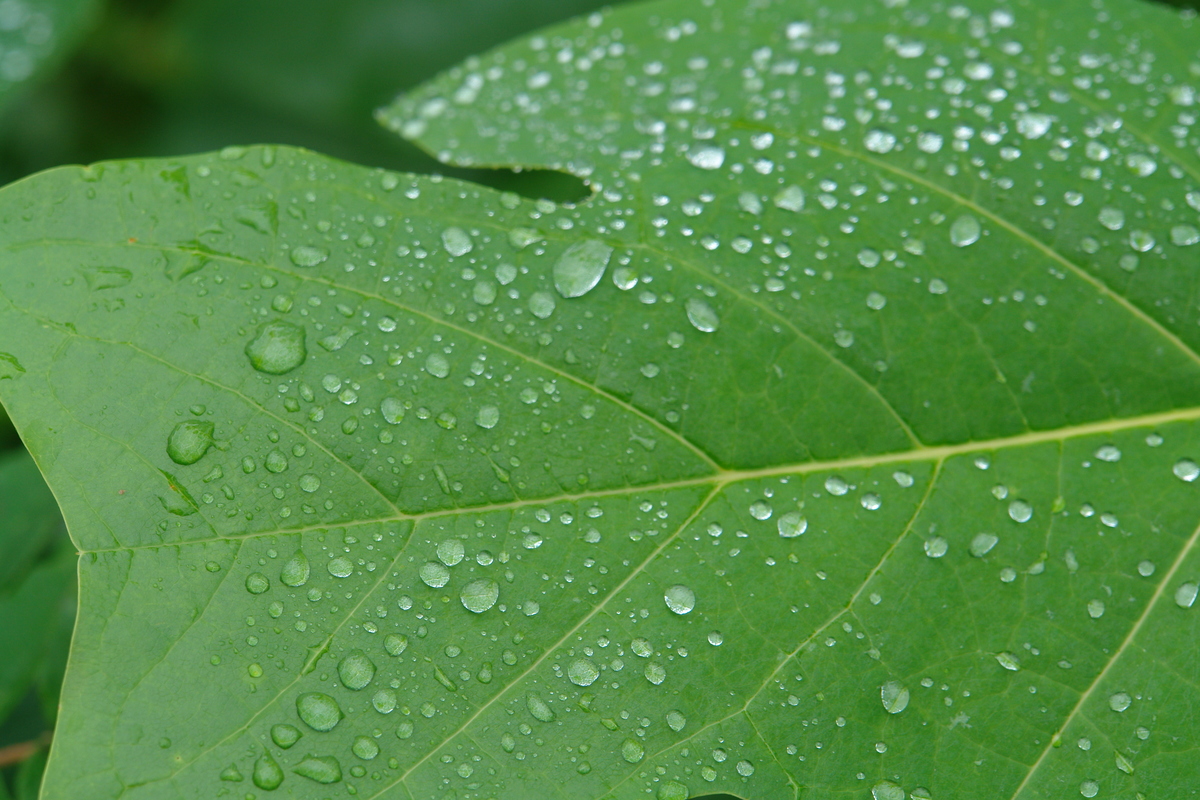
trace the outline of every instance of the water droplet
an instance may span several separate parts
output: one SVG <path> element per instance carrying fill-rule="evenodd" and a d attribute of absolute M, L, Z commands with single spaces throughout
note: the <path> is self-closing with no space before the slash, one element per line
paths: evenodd
<path fill-rule="evenodd" d="M 709 333 L 715 332 L 719 328 L 720 322 L 718 315 L 704 299 L 694 297 L 688 299 L 685 304 L 685 308 L 688 320 L 698 331 Z"/>
<path fill-rule="evenodd" d="M 687 721 L 686 717 L 678 710 L 672 710 L 667 713 L 666 720 L 669 728 L 677 733 L 682 731 L 686 727 Z"/>
<path fill-rule="evenodd" d="M 473 242 L 469 234 L 461 228 L 455 227 L 449 227 L 442 232 L 441 237 L 444 247 L 449 254 L 454 257 L 458 257 L 468 254 L 473 248 Z"/>
<path fill-rule="evenodd" d="M 915 480 L 911 474 L 901 471 L 893 472 L 893 478 L 900 487 L 905 488 L 909 488 L 914 485 Z"/>
<path fill-rule="evenodd" d="M 357 736 L 351 746 L 351 750 L 354 755 L 363 760 L 372 760 L 379 755 L 380 749 L 377 743 L 372 739 L 366 736 Z"/>
<path fill-rule="evenodd" d="M 1013 654 L 1009 652 L 1000 652 L 995 657 L 998 663 L 1005 669 L 1011 671 L 1018 671 L 1020 667 L 1019 659 Z"/>
<path fill-rule="evenodd" d="M 1179 586 L 1175 593 L 1174 598 L 1175 602 L 1180 608 L 1187 609 L 1191 608 L 1195 602 L 1200 591 L 1200 585 L 1192 582 L 1185 582 Z"/>
<path fill-rule="evenodd" d="M 1099 619 L 1104 615 L 1106 608 L 1105 603 L 1098 599 L 1093 599 L 1088 602 L 1086 608 L 1090 617 L 1094 619 Z"/>
<path fill-rule="evenodd" d="M 438 544 L 437 551 L 438 560 L 448 567 L 454 566 L 461 562 L 465 555 L 465 548 L 461 540 L 457 539 L 446 539 Z"/>
<path fill-rule="evenodd" d="M 500 417 L 500 411 L 498 407 L 494 405 L 485 405 L 480 408 L 476 417 L 475 424 L 479 427 L 485 429 L 492 429 L 498 424 Z"/>
<path fill-rule="evenodd" d="M 432 588 L 439 588 L 444 587 L 449 580 L 450 573 L 446 566 L 438 562 L 429 561 L 422 566 L 419 571 L 420 578 L 426 585 Z"/>
<path fill-rule="evenodd" d="M 321 483 L 320 479 L 317 475 L 309 473 L 301 476 L 297 482 L 298 487 L 306 493 L 315 493 L 320 487 Z"/>
<path fill-rule="evenodd" d="M 555 288 L 564 299 L 580 297 L 591 291 L 601 280 L 606 270 L 613 252 L 612 247 L 598 240 L 584 240 L 569 247 L 559 258 L 553 268 L 553 277 Z"/>
<path fill-rule="evenodd" d="M 883 295 L 877 292 L 872 292 L 867 295 L 866 302 L 867 306 L 873 310 L 881 310 L 887 305 L 887 298 Z"/>
<path fill-rule="evenodd" d="M 635 764 L 640 762 L 644 757 L 644 748 L 642 744 L 634 739 L 628 738 L 621 744 L 621 754 L 624 760 L 628 763 Z"/>
<path fill-rule="evenodd" d="M 1008 513 L 1011 519 L 1019 523 L 1024 523 L 1029 521 L 1033 515 L 1033 508 L 1029 503 L 1023 500 L 1013 500 L 1008 507 Z"/>
<path fill-rule="evenodd" d="M 450 372 L 450 366 L 449 362 L 445 356 L 439 353 L 432 353 L 427 357 L 424 369 L 430 375 L 436 378 L 442 379 L 447 377 Z"/>
<path fill-rule="evenodd" d="M 301 365 L 305 360 L 307 354 L 304 329 L 291 323 L 279 321 L 264 324 L 260 328 L 258 334 L 245 348 L 245 352 L 255 370 L 268 374 L 277 375 L 285 374 Z"/>
<path fill-rule="evenodd" d="M 574 684 L 581 687 L 586 687 L 591 685 L 599 676 L 599 670 L 594 663 L 587 659 L 583 658 L 578 658 L 571 662 L 568 668 L 567 673 L 569 680 Z"/>
<path fill-rule="evenodd" d="M 1093 780 L 1086 780 L 1081 782 L 1079 791 L 1082 796 L 1086 798 L 1093 798 L 1099 793 L 1099 784 Z"/>
<path fill-rule="evenodd" d="M 772 197 L 772 201 L 777 208 L 793 212 L 799 212 L 803 210 L 805 206 L 806 199 L 804 191 L 798 185 L 791 185 L 782 189 Z"/>
<path fill-rule="evenodd" d="M 770 518 L 773 514 L 773 510 L 769 503 L 759 499 L 750 505 L 749 512 L 755 519 L 764 521 Z"/>
<path fill-rule="evenodd" d="M 955 219 L 950 228 L 950 237 L 952 244 L 958 247 L 966 247 L 975 243 L 981 238 L 982 230 L 980 223 L 973 215 L 965 214 Z"/>
<path fill-rule="evenodd" d="M 230 782 L 240 782 L 244 780 L 244 777 L 236 765 L 232 764 L 220 773 L 220 780 Z"/>
<path fill-rule="evenodd" d="M 338 667 L 339 678 L 346 688 L 357 691 L 362 689 L 369 685 L 375 676 L 376 668 L 374 664 L 362 650 L 353 650 L 340 660 Z"/>
<path fill-rule="evenodd" d="M 969 546 L 969 553 L 974 557 L 981 558 L 987 555 L 995 546 L 999 540 L 997 536 L 982 531 L 974 536 Z"/>
<path fill-rule="evenodd" d="M 530 297 L 528 305 L 530 312 L 539 319 L 548 319 L 553 313 L 556 307 L 556 302 L 554 298 L 549 292 L 539 291 L 533 293 Z"/>
<path fill-rule="evenodd" d="M 891 781 L 885 780 L 874 785 L 871 789 L 873 800 L 905 800 L 905 792 L 900 786 Z"/>
<path fill-rule="evenodd" d="M 200 460 L 214 444 L 214 423 L 208 421 L 188 420 L 177 424 L 169 435 L 166 450 L 171 460 L 180 465 L 190 465 Z"/>
<path fill-rule="evenodd" d="M 1132 698 L 1127 692 L 1118 692 L 1111 695 L 1109 699 L 1110 708 L 1114 711 L 1120 713 L 1128 709 L 1132 703 Z"/>
<path fill-rule="evenodd" d="M 744 777 L 749 777 L 753 775 L 755 771 L 753 764 L 747 760 L 741 760 L 734 766 L 738 774 Z"/>
<path fill-rule="evenodd" d="M 380 404 L 380 413 L 386 422 L 393 425 L 398 424 L 403 420 L 405 413 L 403 402 L 398 398 L 389 396 L 384 398 Z"/>
<path fill-rule="evenodd" d="M 384 649 L 390 656 L 397 657 L 401 655 L 407 648 L 408 644 L 408 637 L 402 634 L 388 634 L 384 640 Z"/>
<path fill-rule="evenodd" d="M 329 256 L 329 252 L 322 248 L 306 245 L 301 245 L 291 250 L 290 259 L 295 266 L 310 268 L 317 266 L 327 260 Z"/>
<path fill-rule="evenodd" d="M 303 693 L 296 699 L 296 709 L 301 720 L 312 729 L 321 732 L 332 730 L 340 722 L 344 715 L 335 699 L 325 693 Z"/>
<path fill-rule="evenodd" d="M 484 578 L 471 581 L 463 587 L 460 596 L 463 606 L 474 613 L 482 613 L 492 608 L 498 600 L 499 586 L 495 580 Z"/>
<path fill-rule="evenodd" d="M 342 779 L 341 765 L 334 756 L 317 756 L 309 755 L 293 769 L 294 773 L 318 783 L 327 785 L 338 782 Z"/>
<path fill-rule="evenodd" d="M 938 536 L 934 536 L 923 543 L 924 550 L 926 555 L 931 558 L 942 558 L 948 551 L 948 541 L 942 537 Z"/>
<path fill-rule="evenodd" d="M 339 556 L 330 560 L 327 567 L 329 573 L 335 577 L 342 578 L 349 577 L 353 572 L 353 564 L 350 559 L 343 556 Z"/>
<path fill-rule="evenodd" d="M 1194 245 L 1200 243 L 1200 231 L 1195 226 L 1189 225 L 1179 225 L 1172 227 L 1170 233 L 1170 237 L 1172 244 L 1181 247 Z"/>
<path fill-rule="evenodd" d="M 666 677 L 666 672 L 664 667 L 657 663 L 653 662 L 647 664 L 644 670 L 644 677 L 652 684 L 657 686 L 662 684 Z"/>
<path fill-rule="evenodd" d="M 686 615 L 694 609 L 696 600 L 694 592 L 688 587 L 680 584 L 676 584 L 668 588 L 663 596 L 667 606 L 672 612 L 678 615 Z"/>
<path fill-rule="evenodd" d="M 284 723 L 272 726 L 270 733 L 272 741 L 279 747 L 286 750 L 292 747 L 302 736 L 302 732 L 294 726 L 289 724 Z"/>
<path fill-rule="evenodd" d="M 714 170 L 718 169 L 723 165 L 725 158 L 725 152 L 723 148 L 716 146 L 703 146 L 689 152 L 687 157 L 691 164 L 701 169 L 710 170 Z"/>
<path fill-rule="evenodd" d="M 688 800 L 690 793 L 687 786 L 677 781 L 671 780 L 663 783 L 659 788 L 656 794 L 658 800 Z"/>
<path fill-rule="evenodd" d="M 648 640 L 641 637 L 632 639 L 630 646 L 635 655 L 643 658 L 650 657 L 653 653 L 653 648 Z"/>
<path fill-rule="evenodd" d="M 805 533 L 807 529 L 807 519 L 798 512 L 794 511 L 783 515 L 778 519 L 777 524 L 779 535 L 784 538 L 795 538 Z"/>
<path fill-rule="evenodd" d="M 304 552 L 298 552 L 282 566 L 279 580 L 285 585 L 291 587 L 299 587 L 306 584 L 310 576 L 311 571 L 309 562 Z"/>
<path fill-rule="evenodd" d="M 529 712 L 534 718 L 542 722 L 552 722 L 555 718 L 555 714 L 546 702 L 537 693 L 529 692 L 526 696 L 526 705 Z"/>
<path fill-rule="evenodd" d="M 1186 482 L 1194 482 L 1200 475 L 1200 466 L 1194 461 L 1190 459 L 1180 459 L 1173 467 L 1173 474 L 1178 478 Z"/>
<path fill-rule="evenodd" d="M 257 787 L 266 791 L 273 791 L 280 786 L 284 778 L 283 770 L 268 752 L 264 752 L 255 763 L 252 774 L 252 781 Z"/>
<path fill-rule="evenodd" d="M 714 630 L 707 635 L 708 642 L 713 646 L 720 646 L 724 640 L 723 634 L 719 631 Z"/>
<path fill-rule="evenodd" d="M 837 476 L 830 476 L 825 480 L 824 485 L 825 489 L 832 495 L 837 496 L 843 496 L 847 494 L 850 488 L 848 482 Z"/>
<path fill-rule="evenodd" d="M 1111 463 L 1119 461 L 1121 457 L 1121 451 L 1115 446 L 1109 444 L 1099 447 L 1095 453 L 1095 457 L 1100 460 Z"/>
<path fill-rule="evenodd" d="M 1039 139 L 1048 133 L 1055 119 L 1048 114 L 1032 112 L 1025 112 L 1018 116 L 1016 124 L 1017 131 L 1029 140 Z"/>
<path fill-rule="evenodd" d="M 395 691 L 389 688 L 378 690 L 372 698 L 372 706 L 378 713 L 385 714 L 389 714 L 394 711 L 398 703 L 398 697 Z"/>
<path fill-rule="evenodd" d="M 898 681 L 890 680 L 883 684 L 880 690 L 883 707 L 890 714 L 899 714 L 907 707 L 910 697 L 910 691 Z"/>
<path fill-rule="evenodd" d="M 247 576 L 245 583 L 246 589 L 252 594 L 258 595 L 268 591 L 270 587 L 269 579 L 263 573 L 255 572 Z"/>

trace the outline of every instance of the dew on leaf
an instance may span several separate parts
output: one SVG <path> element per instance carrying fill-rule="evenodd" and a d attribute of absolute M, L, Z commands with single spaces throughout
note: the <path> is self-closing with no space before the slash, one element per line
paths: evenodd
<path fill-rule="evenodd" d="M 905 800 L 906 794 L 904 790 L 897 784 L 888 780 L 877 782 L 871 790 L 873 800 Z"/>
<path fill-rule="evenodd" d="M 528 305 L 530 312 L 539 319 L 547 319 L 552 315 L 556 308 L 556 302 L 554 298 L 549 292 L 539 291 L 533 293 L 530 297 Z"/>
<path fill-rule="evenodd" d="M 290 253 L 290 259 L 294 265 L 301 267 L 309 268 L 317 266 L 327 260 L 329 256 L 329 251 L 319 247 L 307 245 L 301 245 L 292 249 Z"/>
<path fill-rule="evenodd" d="M 905 710 L 909 702 L 910 693 L 907 687 L 895 680 L 889 680 L 881 686 L 880 693 L 884 709 L 890 714 L 898 714 Z"/>
<path fill-rule="evenodd" d="M 357 736 L 351 746 L 352 753 L 360 759 L 365 760 L 372 760 L 379 755 L 380 749 L 377 743 L 372 739 L 366 736 Z"/>
<path fill-rule="evenodd" d="M 924 542 L 923 547 L 926 555 L 930 558 L 941 558 L 947 554 L 949 547 L 949 543 L 945 538 L 938 536 L 934 536 Z"/>
<path fill-rule="evenodd" d="M 563 298 L 578 298 L 590 292 L 601 280 L 607 268 L 613 252 L 612 247 L 600 241 L 588 239 L 577 243 L 569 247 L 559 258 L 553 268 L 554 287 Z"/>
<path fill-rule="evenodd" d="M 670 729 L 675 732 L 680 732 L 687 726 L 687 719 L 679 710 L 672 710 L 667 713 L 666 717 L 666 721 Z"/>
<path fill-rule="evenodd" d="M 950 232 L 950 237 L 952 244 L 958 247 L 966 247 L 975 243 L 981 238 L 982 228 L 977 218 L 968 214 L 957 217 L 951 225 Z"/>
<path fill-rule="evenodd" d="M 1177 606 L 1184 609 L 1189 609 L 1195 604 L 1197 597 L 1200 592 L 1200 585 L 1194 582 L 1185 582 L 1180 585 L 1175 592 L 1174 596 L 1174 600 Z"/>
<path fill-rule="evenodd" d="M 436 378 L 446 378 L 450 372 L 450 365 L 448 359 L 443 355 L 439 353 L 432 353 L 427 357 L 424 368 L 427 373 Z"/>
<path fill-rule="evenodd" d="M 466 609 L 474 613 L 482 613 L 489 610 L 496 604 L 499 593 L 499 585 L 494 579 L 480 578 L 467 583 L 461 591 L 460 598 L 463 605 Z"/>
<path fill-rule="evenodd" d="M 311 569 L 307 556 L 302 552 L 298 552 L 281 567 L 280 580 L 284 585 L 291 587 L 299 587 L 306 584 L 310 576 Z"/>
<path fill-rule="evenodd" d="M 982 532 L 977 534 L 973 537 L 968 549 L 970 554 L 974 557 L 981 558 L 988 555 L 998 542 L 1000 538 L 990 533 Z"/>
<path fill-rule="evenodd" d="M 801 212 L 805 207 L 806 198 L 804 191 L 798 186 L 794 185 L 790 185 L 777 192 L 772 199 L 773 204 L 777 207 L 784 210 L 794 212 Z"/>
<path fill-rule="evenodd" d="M 452 538 L 444 540 L 438 544 L 436 549 L 438 560 L 448 567 L 455 566 L 463 560 L 465 555 L 465 548 L 462 541 L 456 538 Z"/>
<path fill-rule="evenodd" d="M 259 572 L 254 572 L 247 576 L 245 583 L 247 591 L 256 595 L 264 593 L 269 590 L 270 586 L 269 580 L 266 576 Z"/>
<path fill-rule="evenodd" d="M 305 361 L 307 354 L 304 329 L 289 322 L 278 321 L 264 324 L 259 330 L 257 336 L 246 345 L 245 353 L 254 369 L 260 372 L 273 375 L 282 375 L 298 367 Z"/>
<path fill-rule="evenodd" d="M 664 599 L 669 610 L 678 615 L 686 615 L 694 609 L 696 602 L 695 593 L 688 587 L 681 584 L 671 585 L 665 592 Z"/>
<path fill-rule="evenodd" d="M 264 752 L 255 762 L 252 774 L 252 780 L 255 786 L 266 791 L 273 791 L 281 785 L 284 779 L 284 774 L 282 769 L 272 756 L 268 752 Z"/>
<path fill-rule="evenodd" d="M 384 649 L 390 656 L 397 657 L 401 655 L 408 648 L 408 637 L 402 634 L 388 634 L 384 639 Z"/>
<path fill-rule="evenodd" d="M 1182 481 L 1189 482 L 1194 482 L 1200 475 L 1200 466 L 1194 461 L 1190 459 L 1181 459 L 1174 464 L 1173 469 L 1173 474 Z"/>
<path fill-rule="evenodd" d="M 362 650 L 353 650 L 341 659 L 338 665 L 338 672 L 340 680 L 346 688 L 357 691 L 363 689 L 371 683 L 376 673 L 376 666 Z"/>
<path fill-rule="evenodd" d="M 454 257 L 459 257 L 470 253 L 473 248 L 473 242 L 469 234 L 460 227 L 450 227 L 443 230 L 441 234 L 441 240 L 448 254 Z"/>
<path fill-rule="evenodd" d="M 725 152 L 723 148 L 712 146 L 703 146 L 693 150 L 688 153 L 688 160 L 695 166 L 701 169 L 708 170 L 715 170 L 720 168 L 724 164 L 725 158 Z"/>
<path fill-rule="evenodd" d="M 171 460 L 180 465 L 190 465 L 199 461 L 214 444 L 215 423 L 199 420 L 187 420 L 176 425 L 169 435 L 166 450 Z"/>
<path fill-rule="evenodd" d="M 620 751 L 623 759 L 628 763 L 635 764 L 641 762 L 645 754 L 644 746 L 639 742 L 631 738 L 626 740 L 621 744 Z"/>
<path fill-rule="evenodd" d="M 1024 523 L 1029 521 L 1033 515 L 1033 508 L 1029 503 L 1023 500 L 1013 500 L 1008 507 L 1008 514 L 1010 518 L 1019 523 Z"/>
<path fill-rule="evenodd" d="M 584 658 L 576 658 L 568 667 L 567 674 L 570 681 L 577 686 L 584 687 L 590 686 L 599 677 L 600 671 L 593 662 Z"/>
<path fill-rule="evenodd" d="M 321 482 L 319 476 L 309 473 L 300 477 L 297 482 L 298 487 L 305 493 L 314 493 L 320 488 Z"/>
<path fill-rule="evenodd" d="M 806 518 L 796 511 L 792 511 L 782 515 L 777 521 L 777 528 L 780 536 L 784 538 L 795 538 L 805 533 L 808 525 Z"/>
<path fill-rule="evenodd" d="M 696 330 L 706 333 L 712 333 L 718 330 L 720 323 L 719 318 L 707 301 L 697 297 L 692 297 L 685 302 L 685 309 L 688 320 Z"/>
<path fill-rule="evenodd" d="M 299 729 L 292 725 L 284 723 L 280 723 L 272 726 L 270 730 L 270 735 L 273 742 L 282 749 L 290 749 L 303 736 Z"/>
<path fill-rule="evenodd" d="M 446 566 L 440 562 L 428 561 L 419 570 L 419 574 L 422 581 L 428 586 L 432 588 L 440 588 L 445 586 L 449 580 L 450 573 Z"/>
<path fill-rule="evenodd" d="M 398 398 L 389 396 L 380 401 L 380 412 L 385 422 L 394 425 L 398 424 L 404 419 L 405 413 L 403 402 Z"/>
<path fill-rule="evenodd" d="M 542 697 L 538 694 L 530 691 L 526 696 L 526 707 L 530 714 L 537 720 L 543 722 L 552 722 L 555 718 L 555 714 Z"/>
<path fill-rule="evenodd" d="M 296 701 L 297 713 L 301 720 L 309 727 L 316 731 L 323 732 L 330 731 L 343 719 L 344 715 L 336 700 L 327 694 L 315 692 L 300 694 Z"/>
<path fill-rule="evenodd" d="M 500 411 L 498 407 L 494 405 L 486 405 L 481 407 L 477 413 L 475 423 L 479 427 L 485 429 L 492 429 L 498 424 L 500 417 Z"/>
<path fill-rule="evenodd" d="M 1011 671 L 1018 671 L 1020 667 L 1019 659 L 1013 654 L 1009 652 L 1000 652 L 995 657 L 998 663 L 1005 669 Z"/>
<path fill-rule="evenodd" d="M 296 774 L 314 781 L 318 783 L 327 785 L 339 782 L 342 778 L 342 771 L 340 763 L 334 756 L 319 756 L 309 755 L 291 770 Z"/>
<path fill-rule="evenodd" d="M 670 780 L 663 783 L 659 788 L 656 794 L 657 800 L 688 800 L 690 793 L 687 786 L 677 781 Z"/>
<path fill-rule="evenodd" d="M 762 500 L 758 500 L 751 504 L 749 511 L 750 515 L 756 519 L 762 521 L 769 519 L 773 515 L 773 510 L 770 504 Z"/>
<path fill-rule="evenodd" d="M 339 556 L 330 560 L 327 566 L 328 571 L 333 577 L 344 578 L 349 577 L 353 572 L 353 564 L 350 559 L 343 556 Z"/>
<path fill-rule="evenodd" d="M 285 455 L 278 450 L 272 450 L 264 460 L 264 466 L 270 472 L 276 474 L 286 471 L 288 467 L 288 461 Z"/>
<path fill-rule="evenodd" d="M 1109 705 L 1112 710 L 1119 713 L 1128 709 L 1132 703 L 1132 698 L 1127 692 L 1116 692 L 1109 697 Z"/>

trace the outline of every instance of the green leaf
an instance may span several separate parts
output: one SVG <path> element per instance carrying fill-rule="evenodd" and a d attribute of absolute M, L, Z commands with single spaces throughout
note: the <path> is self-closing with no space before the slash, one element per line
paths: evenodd
<path fill-rule="evenodd" d="M 1194 261 L 1200 169 L 1194 154 L 1194 18 L 1128 1 L 1066 10 L 1027 2 L 981 14 L 933 3 L 712 2 L 638 5 L 580 21 L 471 62 L 385 114 L 392 125 L 454 162 L 561 167 L 590 178 L 597 194 L 576 208 L 534 203 L 447 180 L 398 176 L 284 148 L 234 148 L 217 155 L 53 170 L 0 192 L 0 317 L 9 367 L 0 395 L 59 495 L 81 558 L 81 613 L 44 797 L 196 798 L 276 791 L 287 797 L 449 798 L 820 797 L 1172 797 L 1194 791 L 1197 611 L 1200 342 Z"/>
<path fill-rule="evenodd" d="M 65 630 L 68 637 L 72 620 L 76 558 L 70 547 L 55 546 L 60 537 L 63 542 L 62 522 L 53 499 L 31 458 L 23 451 L 0 456 L 0 651 L 5 655 L 0 661 L 0 720 L 4 719 L 25 694 L 39 674 L 60 676 L 67 657 L 64 650 L 48 656 L 52 639 Z"/>
<path fill-rule="evenodd" d="M 0 9 L 0 103 L 7 102 L 14 92 L 26 85 L 36 75 L 57 63 L 85 31 L 95 15 L 99 4 L 97 0 L 8 0 Z"/>

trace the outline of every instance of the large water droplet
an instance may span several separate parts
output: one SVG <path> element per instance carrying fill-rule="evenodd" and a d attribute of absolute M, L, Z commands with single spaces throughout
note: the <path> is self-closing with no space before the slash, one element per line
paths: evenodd
<path fill-rule="evenodd" d="M 793 511 L 782 515 L 777 522 L 778 531 L 780 536 L 784 538 L 795 538 L 805 533 L 807 529 L 807 519 L 797 511 Z"/>
<path fill-rule="evenodd" d="M 568 668 L 567 672 L 569 680 L 577 686 L 586 687 L 594 683 L 600 674 L 599 670 L 593 662 L 584 658 L 578 658 L 571 662 Z"/>
<path fill-rule="evenodd" d="M 270 586 L 269 580 L 266 576 L 259 572 L 254 572 L 247 576 L 245 583 L 246 589 L 252 594 L 258 595 L 264 593 L 269 590 Z"/>
<path fill-rule="evenodd" d="M 687 299 L 685 309 L 689 322 L 699 331 L 707 333 L 715 332 L 719 328 L 720 320 L 717 314 L 705 300 L 697 297 Z"/>
<path fill-rule="evenodd" d="M 327 694 L 314 692 L 302 694 L 296 699 L 296 709 L 301 720 L 312 729 L 321 732 L 332 730 L 340 722 L 344 715 L 335 699 Z"/>
<path fill-rule="evenodd" d="M 293 773 L 322 784 L 330 784 L 338 782 L 342 779 L 342 772 L 340 762 L 334 756 L 317 756 L 309 755 L 293 769 Z"/>
<path fill-rule="evenodd" d="M 871 789 L 873 800 L 905 800 L 905 791 L 898 785 L 892 781 L 884 780 L 874 785 Z"/>
<path fill-rule="evenodd" d="M 1009 504 L 1008 511 L 1010 518 L 1019 523 L 1024 523 L 1029 521 L 1033 515 L 1033 508 L 1029 503 L 1023 500 L 1014 500 Z"/>
<path fill-rule="evenodd" d="M 881 698 L 884 709 L 890 714 L 899 714 L 907 707 L 910 697 L 909 689 L 898 681 L 891 680 L 881 685 Z"/>
<path fill-rule="evenodd" d="M 981 558 L 987 555 L 995 546 L 999 540 L 997 536 L 984 532 L 976 534 L 969 546 L 969 551 L 971 555 L 977 558 Z"/>
<path fill-rule="evenodd" d="M 690 792 L 687 786 L 677 781 L 670 780 L 663 783 L 659 788 L 656 794 L 657 800 L 689 800 Z"/>
<path fill-rule="evenodd" d="M 166 450 L 171 460 L 180 465 L 190 465 L 200 460 L 214 444 L 215 423 L 199 420 L 188 420 L 177 424 L 169 435 Z"/>
<path fill-rule="evenodd" d="M 565 298 L 573 298 L 585 295 L 599 283 L 605 272 L 613 252 L 612 247 L 598 240 L 586 240 L 572 245 L 560 256 L 553 269 L 554 288 Z"/>
<path fill-rule="evenodd" d="M 718 146 L 703 146 L 689 152 L 687 157 L 691 164 L 701 169 L 710 170 L 714 170 L 718 169 L 723 165 L 725 158 L 725 153 L 724 149 Z"/>
<path fill-rule="evenodd" d="M 644 757 L 645 751 L 643 745 L 639 742 L 631 738 L 624 740 L 621 746 L 621 755 L 626 762 L 633 764 L 639 763 Z"/>
<path fill-rule="evenodd" d="M 555 714 L 546 702 L 536 693 L 531 692 L 526 694 L 526 703 L 529 713 L 536 719 L 543 722 L 552 722 L 555 718 Z"/>
<path fill-rule="evenodd" d="M 290 259 L 294 265 L 308 268 L 317 266 L 327 260 L 329 256 L 329 252 L 322 248 L 306 245 L 302 245 L 292 249 L 290 255 Z"/>
<path fill-rule="evenodd" d="M 354 755 L 363 760 L 372 760 L 379 755 L 380 749 L 377 743 L 372 739 L 366 736 L 358 736 L 353 742 L 351 749 Z"/>
<path fill-rule="evenodd" d="M 666 720 L 668 727 L 675 732 L 681 732 L 686 726 L 687 720 L 684 714 L 677 710 L 670 710 L 666 716 Z"/>
<path fill-rule="evenodd" d="M 1180 459 L 1173 467 L 1173 474 L 1178 478 L 1186 482 L 1194 482 L 1200 475 L 1200 466 L 1194 461 L 1190 459 Z"/>
<path fill-rule="evenodd" d="M 1187 609 L 1191 608 L 1194 604 L 1200 591 L 1200 585 L 1193 582 L 1185 582 L 1179 586 L 1175 593 L 1174 598 L 1176 604 L 1181 608 Z"/>
<path fill-rule="evenodd" d="M 444 247 L 449 254 L 454 257 L 458 257 L 468 254 L 473 248 L 473 242 L 469 234 L 461 228 L 457 227 L 449 227 L 442 232 L 441 236 Z"/>
<path fill-rule="evenodd" d="M 461 601 L 465 608 L 475 613 L 482 613 L 492 608 L 497 601 L 499 592 L 499 585 L 495 580 L 484 578 L 471 581 L 463 587 L 460 596 Z"/>
<path fill-rule="evenodd" d="M 462 561 L 465 555 L 465 547 L 460 539 L 446 539 L 439 543 L 436 549 L 438 560 L 449 567 L 455 566 Z"/>
<path fill-rule="evenodd" d="M 398 424 L 402 421 L 405 415 L 405 409 L 402 401 L 395 397 L 390 396 L 384 398 L 380 404 L 380 413 L 386 422 L 393 425 Z"/>
<path fill-rule="evenodd" d="M 421 580 L 428 586 L 432 588 L 439 588 L 444 587 L 449 580 L 450 574 L 448 568 L 443 564 L 433 561 L 428 561 L 420 568 L 419 573 Z"/>
<path fill-rule="evenodd" d="M 252 775 L 253 782 L 257 787 L 266 791 L 273 791 L 280 786 L 284 778 L 283 770 L 268 752 L 264 752 L 255 763 Z"/>
<path fill-rule="evenodd" d="M 375 676 L 376 668 L 374 664 L 362 650 L 353 650 L 341 659 L 338 665 L 339 678 L 346 688 L 357 691 L 362 689 L 369 685 Z"/>
<path fill-rule="evenodd" d="M 400 634 L 388 634 L 384 640 L 384 648 L 387 653 L 394 657 L 400 656 L 407 648 L 409 642 L 407 636 Z"/>
<path fill-rule="evenodd" d="M 475 422 L 478 427 L 485 429 L 492 429 L 498 424 L 500 417 L 500 411 L 498 407 L 494 405 L 485 405 L 480 408 L 477 414 Z"/>
<path fill-rule="evenodd" d="M 692 611 L 695 607 L 696 599 L 694 592 L 688 587 L 681 584 L 677 584 L 668 588 L 663 596 L 667 606 L 674 614 L 685 615 Z"/>
<path fill-rule="evenodd" d="M 245 352 L 255 370 L 269 374 L 276 375 L 285 374 L 304 363 L 307 354 L 304 329 L 289 322 L 278 321 L 265 324 L 260 328 L 257 337 L 247 344 Z"/>
<path fill-rule="evenodd" d="M 292 747 L 302 736 L 301 731 L 293 725 L 282 723 L 272 726 L 270 733 L 272 741 L 279 747 L 286 750 Z"/>
<path fill-rule="evenodd" d="M 1132 698 L 1127 692 L 1117 692 L 1110 696 L 1109 701 L 1110 708 L 1114 711 L 1120 713 L 1128 709 L 1132 703 Z"/>
<path fill-rule="evenodd" d="M 960 247 L 967 247 L 978 241 L 982 234 L 982 229 L 978 219 L 971 215 L 965 214 L 955 219 L 950 228 L 950 238 L 953 245 Z"/>
<path fill-rule="evenodd" d="M 303 552 L 298 552 L 285 563 L 281 569 L 280 580 L 283 584 L 292 587 L 299 587 L 306 584 L 310 576 L 311 571 L 309 561 Z"/>
<path fill-rule="evenodd" d="M 439 353 L 432 353 L 427 358 L 425 364 L 425 371 L 432 376 L 440 379 L 448 376 L 450 372 L 450 365 L 448 359 L 443 355 Z"/>

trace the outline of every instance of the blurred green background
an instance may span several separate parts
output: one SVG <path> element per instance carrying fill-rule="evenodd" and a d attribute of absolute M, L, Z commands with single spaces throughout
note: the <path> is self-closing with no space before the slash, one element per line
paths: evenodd
<path fill-rule="evenodd" d="M 570 201 L 586 195 L 581 181 L 554 173 L 448 169 L 376 124 L 372 113 L 395 96 L 468 57 L 532 30 L 603 6 L 599 0 L 45 0 L 0 0 L 0 185 L 57 165 L 129 157 L 164 156 L 213 150 L 232 144 L 275 143 L 302 146 L 358 163 L 406 171 L 452 175 L 531 196 Z M 75 557 L 51 495 L 0 408 L 0 800 L 35 800 L 52 728 L 74 615 Z M 1200 0 L 1172 0 L 1171 5 L 1196 8 Z"/>

